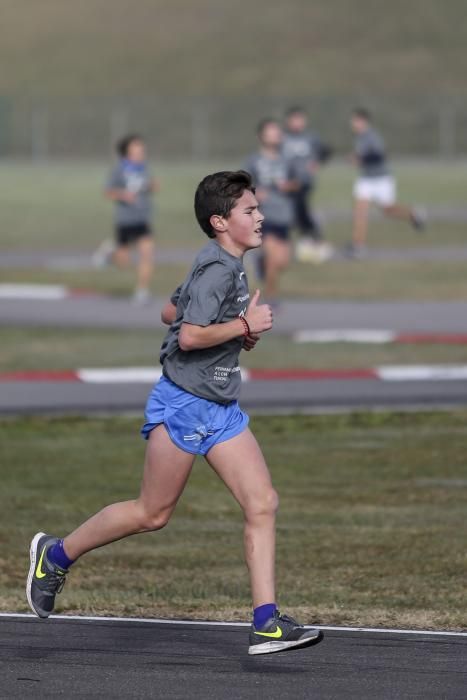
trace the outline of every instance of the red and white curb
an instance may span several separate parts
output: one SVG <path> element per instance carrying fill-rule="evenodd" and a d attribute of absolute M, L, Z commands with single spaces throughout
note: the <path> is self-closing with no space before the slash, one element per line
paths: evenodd
<path fill-rule="evenodd" d="M 326 369 L 252 369 L 240 368 L 243 382 L 288 380 L 295 381 L 312 381 L 335 380 L 343 381 L 363 379 L 390 382 L 423 381 L 467 381 L 467 365 L 385 365 L 372 368 Z M 162 376 L 161 368 L 129 367 L 108 369 L 88 368 L 73 370 L 16 371 L 0 373 L 0 383 L 11 382 L 76 382 L 88 384 L 152 384 Z"/>
<path fill-rule="evenodd" d="M 296 332 L 293 336 L 293 341 L 300 344 L 313 343 L 333 343 L 388 344 L 457 344 L 462 345 L 467 344 L 467 333 L 445 333 L 423 332 L 414 333 L 404 332 L 397 332 L 389 330 L 355 329 L 337 329 L 333 330 L 303 330 Z"/>

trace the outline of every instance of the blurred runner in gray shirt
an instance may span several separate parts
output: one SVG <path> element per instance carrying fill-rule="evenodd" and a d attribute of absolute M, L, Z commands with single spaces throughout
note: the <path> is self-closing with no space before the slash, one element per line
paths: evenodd
<path fill-rule="evenodd" d="M 114 242 L 105 240 L 93 255 L 93 262 L 96 267 L 102 267 L 111 261 L 121 268 L 129 267 L 131 261 L 130 256 L 131 248 L 136 248 L 138 256 L 136 289 L 133 298 L 136 303 L 145 305 L 150 299 L 150 285 L 153 273 L 154 261 L 154 243 L 152 223 L 153 217 L 153 195 L 158 186 L 151 174 L 147 160 L 146 146 L 142 137 L 136 134 L 129 134 L 118 141 L 116 148 L 118 158 L 109 175 L 105 187 L 105 197 L 114 203 Z"/>
<path fill-rule="evenodd" d="M 353 161 L 358 168 L 358 176 L 353 189 L 354 199 L 352 241 L 347 250 L 349 257 L 359 258 L 365 255 L 368 230 L 368 218 L 370 205 L 374 203 L 380 207 L 384 214 L 392 218 L 408 222 L 417 230 L 423 230 L 426 223 L 426 216 L 423 210 L 399 204 L 396 199 L 396 182 L 389 169 L 384 141 L 381 135 L 373 126 L 370 113 L 365 108 L 358 108 L 353 111 L 350 121 L 351 129 L 355 136 Z"/>
<path fill-rule="evenodd" d="M 323 236 L 318 223 L 312 211 L 311 198 L 316 185 L 316 176 L 321 164 L 328 160 L 332 152 L 329 146 L 325 145 L 316 133 L 312 132 L 308 127 L 308 115 L 302 107 L 292 107 L 287 112 L 285 118 L 285 132 L 283 144 L 283 154 L 292 164 L 296 176 L 300 183 L 300 188 L 292 194 L 294 209 L 295 223 L 301 236 L 296 248 L 297 258 L 302 261 L 313 262 L 321 262 L 330 257 L 332 251 L 329 245 L 323 243 Z"/>
<path fill-rule="evenodd" d="M 263 247 L 258 259 L 257 274 L 265 283 L 265 294 L 269 301 L 275 301 L 277 296 L 279 275 L 288 266 L 290 259 L 290 230 L 294 220 L 294 214 L 291 193 L 298 189 L 299 183 L 294 174 L 293 163 L 285 158 L 282 152 L 283 132 L 279 122 L 273 119 L 266 119 L 260 122 L 257 131 L 260 144 L 259 151 L 249 157 L 244 165 L 245 170 L 251 174 L 256 188 L 256 195 L 265 219 L 263 223 Z"/>

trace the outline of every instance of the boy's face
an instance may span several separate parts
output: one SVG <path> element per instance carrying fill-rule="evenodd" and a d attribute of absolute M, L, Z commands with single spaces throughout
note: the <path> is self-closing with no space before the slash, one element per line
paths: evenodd
<path fill-rule="evenodd" d="M 357 115 L 353 115 L 350 120 L 350 124 L 352 132 L 356 134 L 362 133 L 368 128 L 368 124 L 367 120 L 362 118 Z"/>
<path fill-rule="evenodd" d="M 260 136 L 260 141 L 263 146 L 267 148 L 272 148 L 279 149 L 282 143 L 283 137 L 282 129 L 278 123 L 272 122 L 265 125 L 262 130 Z"/>
<path fill-rule="evenodd" d="M 134 140 L 130 142 L 127 151 L 127 159 L 133 162 L 139 163 L 146 160 L 146 148 L 144 142 L 140 140 Z"/>
<path fill-rule="evenodd" d="M 225 224 L 225 232 L 236 249 L 243 253 L 248 250 L 260 247 L 262 242 L 262 236 L 261 227 L 264 217 L 260 212 L 258 208 L 258 202 L 254 193 L 249 190 L 245 190 L 242 195 L 237 201 L 228 218 L 223 220 Z"/>
<path fill-rule="evenodd" d="M 301 112 L 296 112 L 291 114 L 287 117 L 286 124 L 287 128 L 290 132 L 297 133 L 301 133 L 306 129 L 307 125 L 307 118 L 305 114 Z"/>

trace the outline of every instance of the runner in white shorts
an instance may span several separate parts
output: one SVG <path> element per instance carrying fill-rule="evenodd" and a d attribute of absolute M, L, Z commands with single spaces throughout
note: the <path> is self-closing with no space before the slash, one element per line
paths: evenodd
<path fill-rule="evenodd" d="M 364 256 L 367 237 L 369 208 L 372 203 L 378 205 L 387 216 L 409 222 L 416 230 L 422 230 L 426 222 L 425 214 L 420 210 L 398 204 L 396 200 L 396 183 L 388 168 L 384 142 L 381 136 L 372 125 L 370 113 L 361 107 L 353 111 L 351 118 L 351 128 L 355 136 L 354 162 L 359 166 L 359 176 L 355 183 L 353 191 L 354 199 L 352 242 L 348 250 L 350 257 L 360 257 Z"/>

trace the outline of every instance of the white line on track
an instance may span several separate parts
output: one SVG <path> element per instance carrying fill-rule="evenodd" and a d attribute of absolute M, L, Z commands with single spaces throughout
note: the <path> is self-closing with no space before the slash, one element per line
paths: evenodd
<path fill-rule="evenodd" d="M 153 383 L 162 376 L 162 369 L 151 367 L 129 367 L 127 368 L 94 369 L 92 368 L 77 370 L 77 374 L 80 380 L 85 383 L 96 383 L 100 384 L 113 383 Z"/>
<path fill-rule="evenodd" d="M 172 625 L 182 625 L 203 626 L 222 627 L 226 626 L 237 627 L 249 627 L 251 623 L 241 622 L 232 622 L 192 620 L 173 620 L 154 618 L 115 617 L 97 616 L 63 615 L 51 615 L 49 619 L 106 622 L 163 624 Z M 311 625 L 305 625 L 306 628 L 317 628 L 323 630 L 353 633 L 357 632 L 389 634 L 401 634 L 439 636 L 443 636 L 467 638 L 467 632 L 444 631 L 384 628 L 357 627 Z M 0 618 L 23 618 L 38 619 L 35 615 L 28 613 L 0 613 Z"/>
<path fill-rule="evenodd" d="M 386 330 L 356 329 L 337 329 L 333 330 L 304 330 L 296 332 L 293 336 L 294 343 L 327 343 L 342 342 L 371 344 L 384 344 L 394 342 L 398 335 L 394 331 Z"/>
<path fill-rule="evenodd" d="M 56 301 L 65 299 L 69 293 L 66 287 L 61 285 L 19 284 L 0 284 L 0 299 L 19 299 L 42 300 Z"/>

